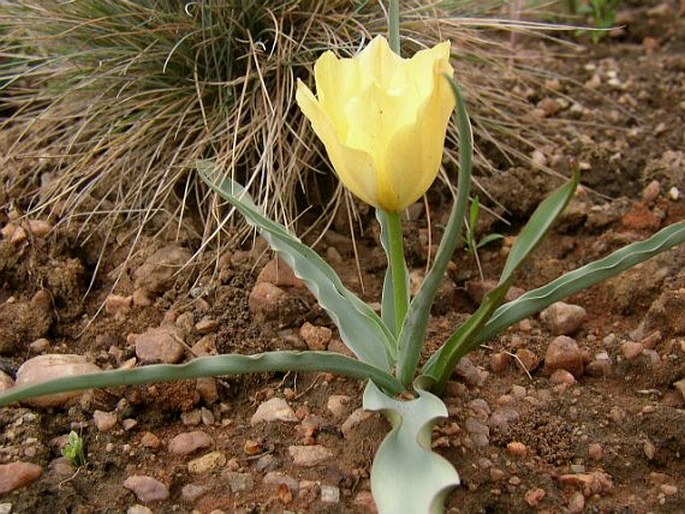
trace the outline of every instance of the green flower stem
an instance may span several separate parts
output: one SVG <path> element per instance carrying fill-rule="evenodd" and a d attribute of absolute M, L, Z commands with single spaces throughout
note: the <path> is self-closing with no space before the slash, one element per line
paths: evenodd
<path fill-rule="evenodd" d="M 388 19 L 389 35 L 389 45 L 392 50 L 399 55 L 401 47 L 400 42 L 399 17 L 399 0 L 390 0 L 389 5 Z"/>
<path fill-rule="evenodd" d="M 403 237 L 401 221 L 401 214 L 398 212 L 386 212 L 388 236 L 388 260 L 391 271 L 393 298 L 395 329 L 395 333 L 399 334 L 408 310 L 409 302 L 409 281 L 404 254 Z"/>

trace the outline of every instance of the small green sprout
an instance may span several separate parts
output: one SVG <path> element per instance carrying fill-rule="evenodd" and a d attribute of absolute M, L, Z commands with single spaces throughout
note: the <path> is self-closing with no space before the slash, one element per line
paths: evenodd
<path fill-rule="evenodd" d="M 62 454 L 74 467 L 78 468 L 86 465 L 85 446 L 83 438 L 76 432 L 73 429 L 69 434 L 67 443 L 62 450 Z"/>
<path fill-rule="evenodd" d="M 465 228 L 463 238 L 467 252 L 475 258 L 477 266 L 482 280 L 483 278 L 483 273 L 478 253 L 479 249 L 489 244 L 504 238 L 502 234 L 494 233 L 488 234 L 479 240 L 476 237 L 476 229 L 480 215 L 480 206 L 479 199 L 476 195 L 472 201 L 469 213 L 469 221 Z"/>
<path fill-rule="evenodd" d="M 480 206 L 479 199 L 476 195 L 472 201 L 469 214 L 469 224 L 465 231 L 464 239 L 468 252 L 473 255 L 476 256 L 479 249 L 487 245 L 504 238 L 503 234 L 495 233 L 488 234 L 479 240 L 476 239 L 476 229 L 480 214 Z"/>
<path fill-rule="evenodd" d="M 587 16 L 594 24 L 596 28 L 601 30 L 593 30 L 589 31 L 590 37 L 595 44 L 608 34 L 604 29 L 609 29 L 615 26 L 618 9 L 622 0 L 589 0 L 578 5 L 576 2 L 570 2 L 571 10 L 576 14 Z"/>

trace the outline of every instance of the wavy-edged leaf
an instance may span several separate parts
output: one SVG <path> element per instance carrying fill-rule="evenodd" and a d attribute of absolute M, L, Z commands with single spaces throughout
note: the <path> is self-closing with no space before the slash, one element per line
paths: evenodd
<path fill-rule="evenodd" d="M 516 238 L 515 242 L 510 251 L 500 277 L 500 284 L 510 280 L 516 270 L 525 260 L 544 238 L 551 226 L 566 207 L 574 194 L 580 179 L 580 172 L 576 169 L 571 180 L 556 190 L 540 203 L 529 220 Z"/>
<path fill-rule="evenodd" d="M 440 419 L 448 416 L 445 404 L 436 396 L 417 387 L 418 398 L 408 401 L 402 401 L 389 397 L 376 387 L 373 382 L 368 382 L 364 394 L 363 403 L 364 409 L 381 412 L 394 426 L 376 452 L 371 472 L 371 486 L 373 495 L 379 514 L 435 514 L 443 512 L 444 500 L 452 488 L 458 486 L 460 482 L 458 474 L 454 468 L 446 459 L 431 451 L 432 426 Z"/>
<path fill-rule="evenodd" d="M 361 380 L 370 379 L 389 392 L 399 393 L 405 388 L 391 375 L 380 369 L 347 356 L 332 352 L 304 352 L 284 351 L 250 355 L 231 354 L 201 357 L 184 364 L 175 365 L 167 364 L 152 365 L 129 369 L 103 371 L 99 373 L 60 378 L 35 384 L 11 388 L 0 394 L 0 406 L 34 397 L 63 392 L 99 388 L 103 388 L 215 376 L 235 375 L 259 372 L 286 371 L 329 372 Z"/>
<path fill-rule="evenodd" d="M 459 85 L 450 77 L 450 83 L 457 101 L 457 109 L 455 118 L 459 131 L 459 170 L 456 199 L 433 265 L 427 274 L 419 291 L 411 303 L 401 331 L 399 343 L 398 376 L 402 383 L 409 385 L 413 379 L 420 357 L 432 305 L 451 258 L 461 239 L 464 217 L 467 209 L 471 183 L 473 148 L 473 135 L 470 121 Z"/>
<path fill-rule="evenodd" d="M 285 227 L 267 218 L 241 185 L 227 177 L 220 177 L 211 161 L 197 161 L 197 168 L 202 179 L 216 192 L 235 207 L 245 218 L 248 223 L 257 228 L 262 236 L 290 267 L 297 276 L 302 279 L 337 326 L 342 339 L 360 360 L 389 372 L 395 347 L 394 337 L 386 325 L 370 306 L 345 287 L 336 273 L 314 250 L 304 244 Z"/>
<path fill-rule="evenodd" d="M 679 222 L 666 227 L 648 239 L 631 244 L 609 255 L 566 274 L 539 288 L 529 291 L 512 301 L 500 306 L 483 328 L 474 342 L 475 345 L 481 344 L 513 324 L 544 309 L 554 303 L 622 272 L 675 246 L 685 242 L 685 222 Z"/>

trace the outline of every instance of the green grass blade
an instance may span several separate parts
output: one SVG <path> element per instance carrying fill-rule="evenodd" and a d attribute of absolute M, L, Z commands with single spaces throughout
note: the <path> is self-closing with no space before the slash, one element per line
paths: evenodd
<path fill-rule="evenodd" d="M 499 307 L 485 325 L 475 341 L 475 345 L 481 344 L 516 322 L 538 312 L 556 302 L 620 273 L 669 249 L 685 242 L 685 222 L 678 222 L 663 229 L 648 239 L 628 245 L 606 257 L 568 273 L 541 287 L 526 293 L 515 300 Z"/>
<path fill-rule="evenodd" d="M 201 177 L 213 190 L 230 203 L 244 216 L 248 223 L 256 227 L 269 244 L 305 283 L 338 327 L 342 339 L 359 359 L 376 367 L 389 371 L 395 346 L 394 337 L 386 325 L 370 306 L 345 287 L 335 271 L 313 250 L 302 243 L 282 225 L 267 218 L 261 211 L 243 187 L 228 177 L 220 177 L 212 161 L 198 161 L 197 167 Z"/>
<path fill-rule="evenodd" d="M 250 355 L 241 355 L 235 354 L 201 357 L 184 364 L 176 365 L 167 364 L 153 365 L 130 369 L 104 371 L 100 373 L 61 378 L 30 385 L 12 388 L 0 393 L 0 406 L 43 395 L 71 391 L 132 385 L 215 376 L 220 376 L 273 371 L 294 371 L 329 372 L 361 380 L 369 379 L 391 393 L 400 393 L 404 388 L 394 377 L 382 370 L 344 355 L 332 352 L 306 352 L 284 351 Z"/>
<path fill-rule="evenodd" d="M 373 382 L 369 382 L 364 392 L 363 405 L 365 409 L 382 412 L 394 427 L 378 448 L 371 471 L 371 488 L 379 514 L 402 514 L 435 513 L 443 512 L 443 503 L 450 490 L 461 482 L 455 469 L 446 459 L 431 451 L 431 440 L 432 428 L 438 419 L 447 417 L 448 413 L 445 404 L 437 397 L 417 387 L 419 397 L 410 401 L 402 401 L 389 397 L 377 388 Z"/>
<path fill-rule="evenodd" d="M 464 217 L 467 209 L 471 183 L 473 148 L 473 134 L 464 99 L 459 86 L 455 81 L 450 79 L 450 83 L 457 100 L 457 108 L 455 119 L 459 129 L 459 173 L 457 187 L 457 196 L 433 265 L 427 274 L 419 291 L 411 303 L 400 336 L 399 346 L 398 375 L 401 382 L 408 385 L 412 382 L 420 356 L 432 305 L 451 258 L 461 239 Z"/>
<path fill-rule="evenodd" d="M 566 207 L 571 199 L 577 187 L 580 177 L 579 171 L 576 170 L 571 180 L 557 189 L 542 202 L 537 208 L 518 236 L 510 252 L 500 277 L 500 284 L 509 281 L 517 269 L 544 238 L 550 228 Z"/>
<path fill-rule="evenodd" d="M 432 390 L 438 394 L 442 392 L 453 370 L 461 358 L 478 345 L 479 337 L 483 329 L 493 314 L 503 301 L 512 281 L 510 281 L 499 285 L 485 296 L 478 309 L 470 316 L 468 320 L 457 329 L 436 353 L 429 358 L 423 369 L 423 375 L 431 379 L 433 383 Z"/>

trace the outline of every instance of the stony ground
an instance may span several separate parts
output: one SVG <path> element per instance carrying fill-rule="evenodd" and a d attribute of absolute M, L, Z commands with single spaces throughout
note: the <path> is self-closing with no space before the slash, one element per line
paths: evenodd
<path fill-rule="evenodd" d="M 685 248 L 676 249 L 516 325 L 461 362 L 445 392 L 450 417 L 435 428 L 434 446 L 457 467 L 464 482 L 449 499 L 449 512 L 685 513 Z M 0 512 L 140 513 L 153 512 L 374 512 L 368 478 L 372 455 L 388 428 L 382 418 L 360 410 L 362 384 L 330 375 L 289 373 L 212 379 L 122 388 L 43 400 L 0 410 Z M 187 360 L 205 354 L 310 348 L 346 352 L 332 324 L 299 281 L 257 241 L 225 252 L 218 258 L 218 275 L 211 280 L 211 258 L 176 273 L 196 249 L 188 236 L 144 237 L 142 253 L 127 261 L 128 246 L 112 247 L 91 284 L 99 253 L 97 235 L 84 242 L 78 227 L 58 224 L 58 220 L 22 219 L 8 206 L 0 215 L 0 350 L 3 388 L 49 374 Z M 525 291 L 685 217 L 685 21 L 674 2 L 630 3 L 621 14 L 627 30 L 564 60 L 539 57 L 550 76 L 544 89 L 514 92 L 530 99 L 532 121 L 549 127 L 550 146 L 536 150 L 532 159 L 565 175 L 576 162 L 583 170 L 583 187 L 548 240 L 522 272 L 515 289 Z M 427 347 L 434 348 L 476 307 L 485 289 L 497 279 L 513 236 L 534 207 L 559 181 L 541 170 L 502 165 L 502 173 L 481 181 L 494 200 L 488 205 L 510 223 L 484 216 L 480 233 L 501 232 L 508 238 L 481 250 L 482 280 L 472 255 L 456 255 L 434 310 Z M 384 260 L 371 219 L 358 242 L 360 268 L 355 270 L 351 238 L 342 231 L 328 231 L 317 248 L 352 287 L 371 302 L 378 301 Z M 414 278 L 419 281 L 429 250 L 425 212 L 413 208 L 405 237 Z M 85 441 L 86 465 L 75 469 L 60 454 L 72 429 Z M 439 186 L 429 195 L 434 230 L 438 232 L 449 207 Z"/>

